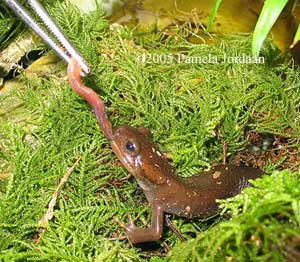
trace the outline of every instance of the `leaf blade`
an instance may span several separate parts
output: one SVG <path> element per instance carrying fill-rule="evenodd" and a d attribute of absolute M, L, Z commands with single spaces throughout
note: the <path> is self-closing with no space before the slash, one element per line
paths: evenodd
<path fill-rule="evenodd" d="M 216 0 L 214 5 L 213 8 L 213 9 L 210 15 L 206 30 L 205 29 L 205 33 L 208 33 L 209 32 L 215 18 L 220 5 L 222 1 L 223 0 Z"/>
<path fill-rule="evenodd" d="M 264 41 L 271 29 L 275 22 L 286 5 L 288 1 L 289 0 L 266 0 L 263 7 L 254 30 L 252 42 L 252 52 L 255 57 L 258 57 L 261 47 Z"/>
<path fill-rule="evenodd" d="M 295 47 L 296 45 L 300 40 L 300 23 L 298 27 L 298 28 L 294 37 L 294 38 L 293 42 L 290 46 L 291 49 Z"/>

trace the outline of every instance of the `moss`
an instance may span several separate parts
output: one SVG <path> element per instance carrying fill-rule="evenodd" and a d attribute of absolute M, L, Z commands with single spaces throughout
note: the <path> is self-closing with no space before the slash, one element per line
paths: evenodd
<path fill-rule="evenodd" d="M 134 247 L 126 241 L 115 240 L 124 233 L 112 219 L 114 215 L 124 220 L 129 211 L 143 227 L 149 222 L 149 210 L 142 192 L 133 179 L 121 180 L 128 175 L 118 163 L 102 133 L 98 129 L 95 117 L 86 103 L 71 91 L 65 80 L 65 67 L 63 73 L 43 76 L 25 73 L 20 78 L 24 87 L 0 97 L 1 109 L 16 99 L 22 110 L 1 114 L 0 136 L 7 142 L 0 144 L 0 159 L 8 164 L 3 169 L 9 167 L 13 175 L 1 186 L 0 219 L 0 260 L 9 261 L 35 260 L 40 261 L 120 261 L 167 260 L 215 261 L 226 257 L 228 261 L 267 260 L 281 261 L 287 252 L 285 243 L 299 235 L 299 174 L 286 171 L 278 173 L 272 165 L 267 169 L 274 174 L 253 182 L 255 186 L 236 198 L 224 202 L 224 208 L 233 217 L 227 221 L 220 217 L 203 221 L 199 220 L 187 221 L 173 217 L 174 223 L 189 241 L 183 244 L 167 229 L 164 233 L 164 243 L 160 241 L 150 253 L 145 247 Z M 206 56 L 210 53 L 221 59 L 225 52 L 229 57 L 250 54 L 250 38 L 243 36 L 233 37 L 227 41 L 210 44 L 191 44 L 181 37 L 180 30 L 166 37 L 161 33 L 152 33 L 140 35 L 133 30 L 121 27 L 114 31 L 110 30 L 107 22 L 98 12 L 83 17 L 70 6 L 56 2 L 49 9 L 92 66 L 94 72 L 84 81 L 99 93 L 104 100 L 113 125 L 129 124 L 133 126 L 145 125 L 152 131 L 154 139 L 165 152 L 170 152 L 174 164 L 180 175 L 188 176 L 222 159 L 222 144 L 215 131 L 219 127 L 223 139 L 228 145 L 228 154 L 231 155 L 243 149 L 247 143 L 244 130 L 254 130 L 282 135 L 289 139 L 288 146 L 299 148 L 299 113 L 300 107 L 299 71 L 281 63 L 283 59 L 269 42 L 265 48 L 266 64 L 220 64 L 153 63 L 142 63 L 143 54 L 175 55 L 182 53 L 192 56 Z M 83 158 L 60 193 L 53 220 L 45 231 L 38 234 L 38 223 L 46 209 L 57 182 L 78 157 Z M 166 242 L 172 250 L 165 259 L 161 257 Z M 287 127 L 293 131 L 287 134 Z"/>

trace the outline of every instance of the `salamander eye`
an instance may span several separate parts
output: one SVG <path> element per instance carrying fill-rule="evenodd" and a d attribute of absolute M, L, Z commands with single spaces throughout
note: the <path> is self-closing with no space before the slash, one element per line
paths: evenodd
<path fill-rule="evenodd" d="M 125 147 L 128 152 L 133 153 L 138 153 L 139 149 L 138 143 L 135 143 L 137 142 L 131 140 L 127 140 L 125 144 Z"/>

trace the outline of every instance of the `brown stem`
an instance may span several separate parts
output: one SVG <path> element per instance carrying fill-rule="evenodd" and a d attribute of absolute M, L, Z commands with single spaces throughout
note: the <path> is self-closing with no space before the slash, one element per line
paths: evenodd
<path fill-rule="evenodd" d="M 165 215 L 165 220 L 166 224 L 175 234 L 182 242 L 186 241 L 186 239 L 184 237 L 176 227 L 171 221 L 168 215 Z"/>

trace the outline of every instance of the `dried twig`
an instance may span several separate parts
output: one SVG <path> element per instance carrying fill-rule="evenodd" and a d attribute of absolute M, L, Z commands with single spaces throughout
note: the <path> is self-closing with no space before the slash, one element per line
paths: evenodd
<path fill-rule="evenodd" d="M 50 201 L 48 205 L 48 208 L 46 213 L 39 222 L 39 228 L 46 228 L 48 224 L 48 220 L 49 221 L 53 218 L 54 212 L 54 207 L 55 207 L 59 191 L 62 187 L 68 180 L 71 174 L 74 170 L 77 165 L 81 159 L 81 157 L 79 157 L 76 161 L 71 168 L 69 168 L 64 176 L 56 188 Z"/>
<path fill-rule="evenodd" d="M 9 178 L 12 174 L 13 173 L 0 173 L 0 180 L 4 180 Z"/>
<path fill-rule="evenodd" d="M 182 242 L 185 241 L 187 240 L 184 237 L 176 227 L 171 221 L 168 215 L 165 215 L 165 220 L 166 224 L 173 232 Z"/>

